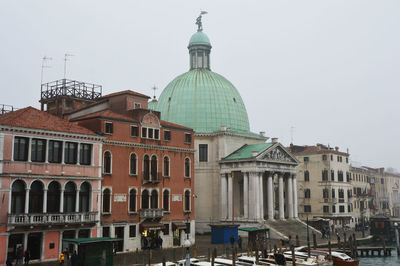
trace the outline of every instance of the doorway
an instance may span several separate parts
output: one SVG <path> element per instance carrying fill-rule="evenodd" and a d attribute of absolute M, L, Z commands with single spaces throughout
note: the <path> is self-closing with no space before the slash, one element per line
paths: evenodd
<path fill-rule="evenodd" d="M 41 259 L 41 255 L 42 239 L 42 233 L 38 232 L 34 233 L 30 233 L 28 236 L 28 243 L 27 248 L 29 249 L 31 257 L 32 260 L 39 259 Z"/>
<path fill-rule="evenodd" d="M 24 234 L 13 234 L 9 236 L 8 246 L 8 250 L 7 257 L 15 259 L 16 254 L 16 250 L 18 246 L 24 246 L 23 244 L 24 238 Z"/>
<path fill-rule="evenodd" d="M 116 251 L 123 251 L 124 237 L 124 227 L 115 227 L 115 237 L 118 238 L 122 239 L 122 240 L 115 242 L 116 247 Z"/>

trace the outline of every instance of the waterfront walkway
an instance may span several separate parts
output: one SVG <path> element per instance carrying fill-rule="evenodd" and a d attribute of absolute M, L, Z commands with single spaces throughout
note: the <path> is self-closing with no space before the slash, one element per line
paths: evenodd
<path fill-rule="evenodd" d="M 114 255 L 114 266 L 120 266 L 143 265 L 143 262 L 147 264 L 150 256 L 151 263 L 158 263 L 162 262 L 162 258 L 165 257 L 166 261 L 175 261 L 185 258 L 186 249 L 182 247 L 177 248 L 172 248 L 153 250 L 152 249 L 151 254 L 148 250 L 135 252 L 121 252 Z M 211 236 L 207 234 L 205 235 L 196 235 L 196 244 L 190 248 L 191 256 L 193 256 L 195 252 L 197 256 L 206 258 L 212 250 L 216 249 L 218 256 L 225 255 L 231 255 L 231 250 L 230 245 L 225 244 L 211 244 Z M 273 248 L 275 244 L 279 249 L 280 239 L 270 239 L 266 244 L 268 249 Z M 357 241 L 368 240 L 368 236 L 364 239 L 362 239 L 361 232 L 346 231 L 347 238 L 355 232 Z M 328 239 L 321 239 L 320 235 L 317 235 L 317 242 L 318 246 L 327 246 Z M 32 265 L 51 266 L 61 265 L 57 262 L 47 262 L 45 263 L 37 263 Z M 247 243 L 247 238 L 243 237 L 243 243 L 242 250 L 238 250 L 238 252 L 245 252 L 248 250 Z M 336 244 L 337 240 L 336 235 L 332 237 L 332 247 Z M 307 239 L 300 239 L 300 245 L 307 245 Z M 310 233 L 310 244 L 313 248 L 313 238 Z M 338 232 L 341 238 L 341 242 L 343 242 L 343 232 Z M 295 244 L 295 235 L 292 239 L 292 243 Z M 288 247 L 288 243 L 284 241 L 284 246 Z"/>

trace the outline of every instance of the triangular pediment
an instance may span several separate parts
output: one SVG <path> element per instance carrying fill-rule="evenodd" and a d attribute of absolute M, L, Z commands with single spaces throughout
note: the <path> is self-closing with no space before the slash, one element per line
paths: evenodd
<path fill-rule="evenodd" d="M 298 163 L 298 162 L 295 157 L 291 154 L 279 143 L 275 144 L 277 145 L 274 145 L 260 154 L 257 158 L 258 159 L 273 161 L 285 162 L 294 163 Z"/>

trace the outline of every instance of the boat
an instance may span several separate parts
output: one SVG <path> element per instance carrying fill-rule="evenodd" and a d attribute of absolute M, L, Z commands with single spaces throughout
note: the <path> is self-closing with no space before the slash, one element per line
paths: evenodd
<path fill-rule="evenodd" d="M 310 254 L 310 258 L 307 252 L 296 250 L 294 251 L 295 261 L 296 265 L 307 265 L 326 266 L 330 266 L 334 265 L 332 261 L 329 261 L 328 255 L 326 254 Z M 292 253 L 291 251 L 287 251 L 282 254 L 284 255 L 286 259 L 287 265 L 292 265 Z"/>
<path fill-rule="evenodd" d="M 351 257 L 349 256 L 345 253 L 337 251 L 332 251 L 331 253 L 333 264 L 333 266 L 358 266 L 359 264 L 359 260 Z M 324 255 L 325 256 L 329 256 L 329 252 L 325 250 L 320 250 L 312 249 L 311 251 L 310 249 L 310 254 L 314 256 Z M 302 252 L 307 253 L 307 247 L 302 247 L 298 249 L 297 248 L 296 252 Z"/>

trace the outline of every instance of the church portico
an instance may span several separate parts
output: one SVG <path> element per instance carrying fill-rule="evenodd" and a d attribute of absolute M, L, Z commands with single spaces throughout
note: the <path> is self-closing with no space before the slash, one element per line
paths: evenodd
<path fill-rule="evenodd" d="M 231 221 L 234 214 L 234 221 L 247 222 L 261 222 L 268 219 L 272 220 L 276 219 L 280 220 L 297 218 L 297 202 L 296 179 L 295 168 L 298 162 L 278 143 L 265 143 L 260 152 L 253 152 L 250 158 L 242 158 L 245 156 L 239 156 L 246 150 L 262 146 L 261 144 L 251 145 L 245 145 L 227 157 L 220 161 L 221 169 L 221 199 L 220 203 L 221 217 L 221 221 Z"/>

